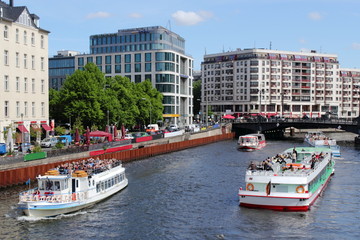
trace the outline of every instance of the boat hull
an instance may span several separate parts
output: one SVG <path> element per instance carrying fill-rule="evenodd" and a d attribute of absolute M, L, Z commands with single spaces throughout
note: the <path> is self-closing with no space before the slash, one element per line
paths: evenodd
<path fill-rule="evenodd" d="M 241 189 L 239 191 L 239 205 L 243 207 L 254 208 L 266 209 L 280 211 L 308 211 L 313 204 L 314 204 L 316 200 L 324 190 L 328 184 L 333 174 L 329 176 L 325 183 L 320 187 L 312 194 L 303 194 L 299 197 L 279 197 L 275 195 L 266 195 L 266 193 L 263 195 L 252 195 L 250 191 L 245 191 Z"/>
<path fill-rule="evenodd" d="M 91 198 L 82 200 L 68 202 L 66 203 L 50 203 L 47 201 L 37 201 L 19 202 L 18 209 L 22 209 L 26 216 L 35 217 L 51 217 L 59 215 L 64 214 L 72 213 L 91 206 L 109 197 L 125 188 L 128 184 L 128 180 L 126 179 L 120 183 L 107 191 L 97 195 Z"/>
<path fill-rule="evenodd" d="M 252 151 L 259 150 L 265 147 L 266 146 L 266 142 L 264 141 L 262 142 L 261 142 L 257 145 L 240 145 L 239 143 L 238 148 L 238 150 L 245 151 Z"/>

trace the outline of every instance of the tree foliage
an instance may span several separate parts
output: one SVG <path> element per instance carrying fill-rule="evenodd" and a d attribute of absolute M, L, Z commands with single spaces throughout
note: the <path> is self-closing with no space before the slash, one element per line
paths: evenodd
<path fill-rule="evenodd" d="M 150 115 L 151 114 L 152 121 L 161 120 L 163 111 L 162 100 L 163 96 L 160 92 L 153 88 L 151 82 L 147 81 L 135 84 L 125 77 L 118 76 L 112 77 L 106 77 L 94 63 L 88 63 L 83 70 L 77 70 L 72 75 L 67 77 L 62 88 L 58 91 L 54 90 L 50 90 L 50 116 L 58 122 L 66 122 L 70 119 L 76 120 L 76 126 L 81 132 L 88 126 L 95 128 L 104 129 L 108 122 L 119 126 L 122 124 L 129 127 L 139 123 L 149 123 Z"/>

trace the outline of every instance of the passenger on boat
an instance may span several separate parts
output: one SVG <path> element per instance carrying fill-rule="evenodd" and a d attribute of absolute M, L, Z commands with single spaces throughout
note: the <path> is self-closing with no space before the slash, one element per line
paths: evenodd
<path fill-rule="evenodd" d="M 294 146 L 292 156 L 292 163 L 295 163 L 297 158 L 297 152 Z"/>
<path fill-rule="evenodd" d="M 268 171 L 272 170 L 270 171 L 273 171 L 272 164 L 272 162 L 270 158 L 266 159 L 268 160 L 264 160 L 264 170 Z"/>
<path fill-rule="evenodd" d="M 250 161 L 252 162 L 249 164 L 248 170 L 249 169 L 253 171 L 257 170 L 257 166 L 255 162 L 254 161 Z"/>

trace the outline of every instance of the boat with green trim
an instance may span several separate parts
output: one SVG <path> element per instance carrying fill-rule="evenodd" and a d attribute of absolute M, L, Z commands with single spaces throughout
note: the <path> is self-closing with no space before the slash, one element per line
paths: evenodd
<path fill-rule="evenodd" d="M 246 172 L 245 178 L 246 188 L 244 189 L 240 188 L 238 193 L 240 206 L 255 208 L 260 208 L 284 211 L 305 211 L 309 210 L 316 200 L 324 190 L 329 182 L 334 172 L 335 161 L 332 156 L 331 149 L 324 147 L 297 147 L 288 149 L 282 153 L 263 161 L 262 163 L 252 162 Z"/>

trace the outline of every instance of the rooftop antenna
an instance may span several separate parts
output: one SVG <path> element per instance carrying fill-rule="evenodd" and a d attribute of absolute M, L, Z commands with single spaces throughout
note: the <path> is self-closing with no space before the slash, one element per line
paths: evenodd
<path fill-rule="evenodd" d="M 254 41 L 254 49 L 256 49 L 256 41 Z"/>
<path fill-rule="evenodd" d="M 272 48 L 272 42 L 270 40 L 270 51 Z"/>
<path fill-rule="evenodd" d="M 224 49 L 224 44 L 223 47 L 222 52 L 224 53 L 225 52 Z"/>
<path fill-rule="evenodd" d="M 205 56 L 207 54 L 206 47 L 205 48 Z"/>

